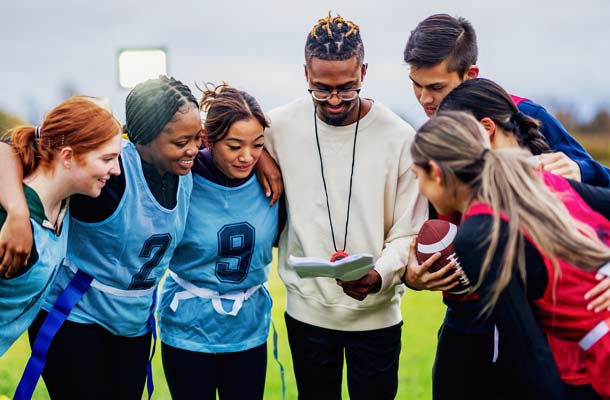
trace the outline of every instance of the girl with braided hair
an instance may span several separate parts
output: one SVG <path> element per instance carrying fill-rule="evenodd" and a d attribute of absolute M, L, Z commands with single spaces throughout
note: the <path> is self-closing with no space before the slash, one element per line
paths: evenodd
<path fill-rule="evenodd" d="M 460 382 L 463 388 L 450 387 L 451 381 L 437 382 L 433 398 L 510 398 L 522 397 L 541 399 L 590 399 L 610 396 L 608 373 L 610 366 L 610 335 L 606 335 L 610 321 L 610 310 L 596 312 L 587 308 L 585 293 L 597 285 L 596 274 L 606 271 L 610 257 L 610 222 L 589 206 L 591 199 L 581 197 L 564 178 L 545 172 L 536 172 L 531 165 L 531 153 L 514 147 L 491 150 L 488 135 L 474 118 L 463 112 L 441 112 L 418 131 L 411 149 L 421 191 L 444 216 L 459 211 L 463 216 L 454 244 L 462 269 L 475 285 L 471 296 L 480 298 L 475 308 L 449 305 L 454 314 L 453 320 L 472 320 L 472 332 L 481 342 L 488 343 L 474 328 L 496 327 L 499 339 L 495 349 L 489 345 L 489 370 L 481 370 L 476 362 L 468 372 L 471 378 Z M 466 344 L 465 350 L 458 349 L 463 343 L 453 334 L 453 349 L 440 342 L 438 352 L 448 351 L 477 361 L 479 354 L 470 354 L 471 346 Z M 465 375 L 456 369 L 457 376 Z"/>
<path fill-rule="evenodd" d="M 57 273 L 41 312 L 30 328 L 30 340 L 33 344 L 33 354 L 16 393 L 16 398 L 27 398 L 33 389 L 43 365 L 42 374 L 51 398 L 66 399 L 79 398 L 140 398 L 146 378 L 150 350 L 156 286 L 167 267 L 173 251 L 183 234 L 192 186 L 191 168 L 201 143 L 201 124 L 197 101 L 187 86 L 173 78 L 162 76 L 136 85 L 126 99 L 126 130 L 131 141 L 123 141 L 120 163 L 123 173 L 108 180 L 99 197 L 72 195 L 70 206 L 70 227 L 67 255 Z M 149 383 L 149 395 L 153 389 Z"/>
<path fill-rule="evenodd" d="M 455 391 L 448 389 L 453 385 L 475 377 L 482 382 L 478 387 L 494 388 L 494 379 L 486 376 L 494 371 L 493 352 L 496 343 L 493 324 L 483 322 L 476 316 L 480 306 L 480 300 L 474 296 L 457 296 L 445 294 L 443 300 L 448 307 L 444 321 L 439 331 L 437 348 L 433 371 L 433 390 L 436 398 L 446 398 L 456 395 Z M 439 111 L 464 111 L 473 115 L 480 123 L 488 135 L 492 148 L 523 148 L 538 156 L 550 155 L 551 150 L 541 133 L 538 121 L 520 112 L 511 98 L 499 85 L 487 79 L 477 78 L 464 81 L 444 98 L 439 106 Z M 592 208 L 606 217 L 610 216 L 610 192 L 605 188 L 589 186 L 569 179 L 567 181 L 582 197 L 586 198 Z M 608 308 L 608 290 L 610 279 L 606 278 L 587 294 L 592 308 L 598 311 Z M 469 354 L 471 363 L 468 371 L 461 369 L 463 354 Z M 458 224 L 460 218 L 460 214 L 449 217 L 441 216 Z M 538 167 L 537 157 L 531 159 Z M 552 185 L 552 181 L 547 179 L 547 184 Z M 464 385 L 465 390 L 470 385 Z"/>
<path fill-rule="evenodd" d="M 30 328 L 30 336 L 34 351 L 15 398 L 26 397 L 33 390 L 44 365 L 42 374 L 52 398 L 140 398 L 147 375 L 149 397 L 153 390 L 149 353 L 151 338 L 156 332 L 154 318 L 156 287 L 168 266 L 172 255 L 184 232 L 193 183 L 191 171 L 201 145 L 201 122 L 198 103 L 188 87 L 174 78 L 162 76 L 136 85 L 126 99 L 126 131 L 130 141 L 124 141 L 120 163 L 124 174 L 109 181 L 99 197 L 73 196 L 71 200 L 71 228 L 67 256 L 54 281 L 44 307 Z M 275 172 L 268 168 L 258 172 L 268 181 Z M 38 343 L 39 338 L 48 338 L 44 343 Z"/>
<path fill-rule="evenodd" d="M 18 270 L 11 274 L 2 274 L 0 281 L 0 357 L 21 334 L 26 331 L 40 310 L 58 266 L 66 253 L 70 218 L 64 218 L 67 214 L 68 204 L 67 197 L 77 193 L 97 197 L 110 177 L 120 173 L 118 158 L 121 147 L 121 126 L 111 113 L 83 97 L 74 97 L 63 102 L 48 113 L 40 127 L 25 125 L 13 128 L 7 133 L 11 146 L 10 150 L 20 162 L 14 167 L 23 170 L 23 188 L 30 212 L 30 229 L 33 233 L 34 239 L 29 260 Z M 0 225 L 4 224 L 7 214 L 4 208 L 0 208 Z"/>
<path fill-rule="evenodd" d="M 531 117 L 521 113 L 507 92 L 497 84 L 490 80 L 483 78 L 476 78 L 466 80 L 450 92 L 440 103 L 438 111 L 465 111 L 471 113 L 483 126 L 489 134 L 492 148 L 509 147 L 522 147 L 528 149 L 533 155 L 538 155 L 552 151 L 539 129 L 541 124 Z"/>
<path fill-rule="evenodd" d="M 272 248 L 278 233 L 278 206 L 269 207 L 265 194 L 254 173 L 255 167 L 263 151 L 265 128 L 270 126 L 257 101 L 249 94 L 225 84 L 216 87 L 206 84 L 200 106 L 205 117 L 203 138 L 206 147 L 198 153 L 193 170 L 193 190 L 185 233 L 170 262 L 170 272 L 162 288 L 159 306 L 159 322 L 164 370 L 173 399 L 216 399 L 216 391 L 220 399 L 263 399 L 267 359 L 267 342 L 271 313 L 271 298 L 265 286 L 272 257 Z"/>

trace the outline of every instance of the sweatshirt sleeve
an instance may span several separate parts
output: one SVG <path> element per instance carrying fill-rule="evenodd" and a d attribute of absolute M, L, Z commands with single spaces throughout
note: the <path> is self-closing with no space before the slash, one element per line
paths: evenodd
<path fill-rule="evenodd" d="M 265 138 L 265 142 L 264 149 L 266 150 L 276 163 L 279 163 L 276 150 L 275 140 L 275 136 L 277 133 L 277 129 L 274 129 L 273 120 L 273 115 L 271 112 L 268 117 L 270 121 L 271 125 L 270 127 L 266 129 L 264 134 Z"/>
<path fill-rule="evenodd" d="M 519 104 L 518 108 L 525 114 L 537 119 L 541 122 L 541 131 L 553 151 L 558 152 L 562 152 L 579 165 L 580 170 L 583 182 L 591 185 L 607 187 L 610 186 L 610 170 L 592 158 L 589 154 L 582 146 L 565 128 L 562 124 L 543 107 L 530 101 L 524 101 Z"/>
<path fill-rule="evenodd" d="M 409 146 L 405 145 L 401 155 L 402 171 L 399 175 L 395 195 L 391 209 L 386 211 L 387 215 L 392 215 L 391 225 L 385 236 L 385 244 L 381 255 L 376 262 L 375 269 L 380 275 L 382 280 L 381 291 L 391 288 L 400 283 L 400 278 L 408 261 L 409 249 L 411 242 L 428 216 L 428 201 L 420 194 L 415 174 L 412 169 L 412 163 L 409 151 Z M 389 205 L 386 199 L 386 207 Z"/>

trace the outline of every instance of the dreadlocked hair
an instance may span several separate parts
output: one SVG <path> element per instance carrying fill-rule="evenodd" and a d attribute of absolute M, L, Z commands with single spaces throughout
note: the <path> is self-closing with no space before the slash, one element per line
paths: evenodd
<path fill-rule="evenodd" d="M 364 48 L 360 33 L 360 27 L 353 22 L 346 20 L 339 15 L 332 17 L 330 10 L 328 16 L 319 20 L 309 33 L 306 40 L 305 49 L 305 59 L 308 64 L 313 57 L 325 60 L 347 60 L 356 56 L 361 63 L 364 59 Z"/>
<path fill-rule="evenodd" d="M 233 124 L 238 121 L 254 119 L 260 123 L 263 128 L 268 128 L 269 124 L 259 104 L 255 98 L 246 92 L 232 87 L 225 82 L 219 85 L 215 85 L 207 81 L 202 87 L 196 86 L 203 94 L 199 107 L 202 112 L 205 113 L 204 128 L 204 134 L 207 144 L 218 142 L 224 138 Z"/>
<path fill-rule="evenodd" d="M 150 79 L 135 86 L 126 98 L 126 121 L 125 130 L 130 140 L 134 143 L 144 145 L 148 144 L 163 132 L 168 123 L 174 121 L 177 112 L 186 112 L 186 108 L 191 107 L 198 108 L 198 103 L 188 86 L 172 77 L 161 75 L 156 79 Z"/>

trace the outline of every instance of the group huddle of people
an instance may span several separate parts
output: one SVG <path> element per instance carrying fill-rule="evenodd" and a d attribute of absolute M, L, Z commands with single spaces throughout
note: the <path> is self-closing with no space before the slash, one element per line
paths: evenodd
<path fill-rule="evenodd" d="M 403 54 L 416 97 L 430 119 L 416 131 L 378 100 L 359 96 L 368 67 L 358 24 L 330 13 L 309 31 L 305 45 L 306 95 L 265 114 L 253 96 L 227 84 L 203 84 L 199 102 L 187 84 L 166 75 L 137 84 L 126 98 L 124 126 L 117 121 L 107 103 L 96 97 L 76 96 L 51 109 L 39 126 L 18 126 L 9 131 L 0 151 L 3 166 L 0 172 L 0 356 L 27 330 L 32 352 L 14 399 L 30 398 L 41 375 L 52 399 L 141 399 L 145 386 L 152 395 L 151 357 L 159 331 L 164 372 L 173 399 L 267 399 L 264 393 L 272 300 L 266 287 L 274 246 L 278 246 L 278 272 L 286 288 L 285 320 L 299 399 L 340 399 L 344 363 L 350 399 L 393 399 L 397 396 L 402 327 L 400 304 L 405 289 L 442 291 L 447 310 L 440 330 L 432 375 L 433 399 L 610 399 L 610 170 L 594 160 L 551 114 L 531 100 L 510 95 L 494 81 L 478 77 L 476 34 L 469 21 L 443 14 L 427 17 L 410 34 Z M 289 255 L 338 259 L 354 252 L 374 255 L 375 268 L 356 281 L 343 281 L 326 278 L 301 278 L 288 264 Z M 438 270 L 431 269 L 440 253 L 419 264 L 414 255 L 418 230 L 429 217 L 445 219 L 459 225 L 454 240 L 456 259 Z M 451 294 L 464 274 L 472 284 L 467 293 Z"/>

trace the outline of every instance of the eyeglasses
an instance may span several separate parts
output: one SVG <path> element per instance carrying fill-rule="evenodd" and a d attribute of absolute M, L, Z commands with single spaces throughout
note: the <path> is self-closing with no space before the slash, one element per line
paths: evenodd
<path fill-rule="evenodd" d="M 320 89 L 308 89 L 308 91 L 313 98 L 318 101 L 328 101 L 334 93 L 341 101 L 351 101 L 357 98 L 362 88 L 356 88 L 354 89 L 345 89 L 341 90 L 333 89 L 332 91 Z"/>

